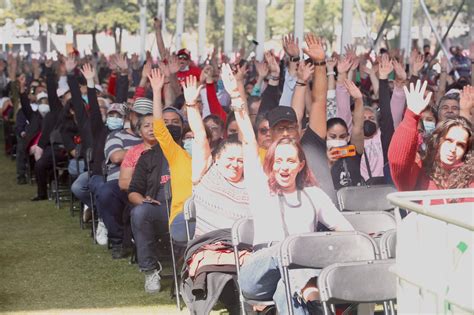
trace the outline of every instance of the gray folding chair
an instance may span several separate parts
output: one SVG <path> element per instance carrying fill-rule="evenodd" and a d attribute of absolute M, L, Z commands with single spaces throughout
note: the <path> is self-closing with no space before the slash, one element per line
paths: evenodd
<path fill-rule="evenodd" d="M 379 237 L 383 233 L 389 230 L 396 228 L 396 220 L 394 216 L 390 213 L 386 211 L 365 211 L 363 212 L 343 212 L 344 217 L 351 223 L 355 230 L 371 235 L 373 237 Z"/>
<path fill-rule="evenodd" d="M 396 231 L 397 230 L 393 229 L 388 231 L 383 234 L 380 240 L 380 246 L 381 258 L 383 259 L 387 259 L 396 258 L 396 246 L 397 242 L 396 235 Z"/>
<path fill-rule="evenodd" d="M 96 231 L 95 204 L 95 200 L 94 195 L 92 191 L 89 191 L 89 195 L 91 207 L 91 211 L 92 219 L 91 217 L 92 225 L 92 231 L 93 241 L 95 244 L 97 243 L 96 238 Z M 88 181 L 90 181 L 92 174 L 91 162 L 93 153 L 92 148 L 88 148 L 86 151 L 86 163 L 88 175 Z M 83 226 L 83 208 L 81 210 L 80 219 L 81 229 Z"/>
<path fill-rule="evenodd" d="M 345 303 L 376 303 L 383 302 L 385 314 L 394 313 L 394 310 L 388 307 L 387 301 L 392 301 L 396 299 L 396 275 L 388 269 L 396 264 L 393 258 L 388 260 L 366 261 L 354 262 L 336 263 L 324 268 L 318 278 L 318 286 L 320 294 L 320 299 L 323 305 L 324 313 L 327 315 L 331 314 L 330 305 Z"/>
<path fill-rule="evenodd" d="M 185 221 L 185 224 L 187 236 L 188 241 L 192 240 L 191 239 L 190 223 L 191 221 L 196 219 L 196 211 L 193 196 L 191 196 L 185 201 L 183 209 L 183 213 Z"/>
<path fill-rule="evenodd" d="M 237 278 L 240 279 L 240 274 L 239 251 L 238 247 L 243 245 L 248 246 L 253 246 L 254 231 L 254 227 L 253 222 L 251 219 L 242 218 L 235 222 L 232 228 L 231 234 L 232 236 L 232 243 L 237 274 Z M 243 295 L 239 285 L 238 288 L 242 312 L 245 315 L 245 304 L 256 305 L 268 305 L 266 306 L 274 305 L 274 301 L 261 301 L 246 299 Z"/>
<path fill-rule="evenodd" d="M 360 186 L 344 187 L 337 191 L 337 195 L 339 204 L 339 209 L 342 211 L 372 211 L 391 210 L 395 207 L 389 203 L 386 197 L 389 193 L 396 192 L 395 186 L 389 185 L 375 185 L 373 186 Z"/>
<path fill-rule="evenodd" d="M 373 239 L 368 235 L 364 233 L 356 231 L 349 232 L 319 232 L 296 235 L 286 238 L 282 244 L 280 253 L 287 298 L 288 314 L 293 315 L 291 285 L 290 283 L 289 270 L 294 269 L 303 268 L 322 269 L 334 263 L 378 259 L 379 255 L 378 247 Z"/>

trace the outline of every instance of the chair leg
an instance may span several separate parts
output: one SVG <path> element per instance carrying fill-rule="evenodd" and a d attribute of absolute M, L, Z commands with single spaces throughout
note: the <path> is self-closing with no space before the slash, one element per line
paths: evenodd
<path fill-rule="evenodd" d="M 97 244 L 96 237 L 96 229 L 95 212 L 95 208 L 94 197 L 92 192 L 89 193 L 90 199 L 91 208 L 92 222 L 92 229 L 93 243 L 96 244 Z"/>
<path fill-rule="evenodd" d="M 81 202 L 80 206 L 79 221 L 81 230 L 85 229 L 84 228 L 84 223 L 83 219 L 84 209 L 85 205 Z"/>
<path fill-rule="evenodd" d="M 176 297 L 176 302 L 178 310 L 181 310 L 181 299 L 180 301 L 181 294 L 180 294 L 178 278 L 176 264 L 176 259 L 174 249 L 173 238 L 172 240 L 171 233 L 169 237 L 170 241 L 171 257 L 172 258 L 173 274 L 175 287 Z"/>
<path fill-rule="evenodd" d="M 324 315 L 330 315 L 330 312 L 328 307 L 327 302 L 322 302 L 323 307 Z"/>

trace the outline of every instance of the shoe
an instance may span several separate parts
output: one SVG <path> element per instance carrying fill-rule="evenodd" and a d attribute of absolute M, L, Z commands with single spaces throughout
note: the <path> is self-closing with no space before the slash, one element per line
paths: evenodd
<path fill-rule="evenodd" d="M 36 196 L 30 199 L 32 201 L 40 201 L 49 199 L 45 196 Z"/>
<path fill-rule="evenodd" d="M 116 246 L 113 246 L 112 249 L 112 259 L 124 259 L 128 257 L 132 254 L 132 252 L 131 248 L 124 248 L 120 245 Z"/>
<path fill-rule="evenodd" d="M 86 205 L 84 205 L 83 215 L 83 219 L 82 217 L 84 223 L 87 223 L 91 221 L 92 217 L 92 213 L 90 208 Z"/>
<path fill-rule="evenodd" d="M 98 223 L 97 227 L 96 234 L 95 238 L 97 243 L 104 246 L 108 244 L 108 240 L 107 235 L 108 232 L 106 227 L 102 220 L 99 220 Z"/>
<path fill-rule="evenodd" d="M 27 181 L 25 177 L 21 177 L 17 179 L 17 184 L 20 185 L 26 185 L 27 183 Z"/>
<path fill-rule="evenodd" d="M 160 282 L 161 278 L 159 274 L 161 270 L 161 264 L 160 266 L 160 270 L 154 269 L 156 270 L 150 271 L 145 273 L 145 283 L 144 287 L 146 293 L 151 293 L 149 294 L 158 293 L 161 289 L 161 284 Z"/>

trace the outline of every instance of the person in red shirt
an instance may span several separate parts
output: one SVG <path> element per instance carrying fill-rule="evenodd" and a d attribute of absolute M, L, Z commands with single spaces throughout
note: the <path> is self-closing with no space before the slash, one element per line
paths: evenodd
<path fill-rule="evenodd" d="M 179 70 L 176 74 L 177 77 L 179 82 L 182 83 L 185 81 L 186 77 L 190 76 L 194 76 L 199 79 L 201 75 L 201 70 L 199 67 L 195 66 L 191 59 L 191 55 L 189 51 L 186 49 L 182 49 L 178 51 L 177 56 L 179 60 L 179 64 L 180 66 Z"/>
<path fill-rule="evenodd" d="M 449 189 L 474 187 L 473 175 L 474 171 L 474 160 L 472 156 L 472 150 L 473 132 L 471 123 L 461 116 L 445 120 L 438 125 L 427 142 L 426 152 L 422 156 L 418 152 L 418 123 L 422 113 L 427 106 L 431 96 L 431 92 L 424 98 L 424 93 L 426 89 L 427 82 L 417 81 L 416 86 L 410 83 L 410 91 L 404 86 L 407 103 L 407 110 L 403 120 L 393 135 L 388 154 L 392 177 L 398 190 L 403 191 Z M 472 102 L 474 95 L 474 90 L 466 90 L 460 101 Z"/>

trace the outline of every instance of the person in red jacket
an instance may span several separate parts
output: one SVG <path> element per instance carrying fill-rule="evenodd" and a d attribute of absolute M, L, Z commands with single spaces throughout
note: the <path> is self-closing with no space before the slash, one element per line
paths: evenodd
<path fill-rule="evenodd" d="M 195 66 L 191 59 L 191 55 L 189 51 L 186 49 L 182 49 L 178 51 L 177 56 L 179 60 L 179 64 L 180 66 L 179 70 L 176 74 L 177 78 L 180 83 L 184 83 L 187 76 L 194 76 L 199 79 L 201 75 L 201 70 L 200 68 Z"/>
<path fill-rule="evenodd" d="M 472 156 L 472 150 L 473 132 L 471 123 L 463 117 L 457 117 L 443 121 L 436 128 L 427 142 L 426 153 L 421 156 L 418 152 L 418 123 L 420 119 L 420 115 L 427 106 L 432 93 L 424 97 L 427 82 L 417 81 L 416 86 L 410 83 L 410 91 L 404 86 L 407 103 L 407 110 L 403 120 L 393 135 L 388 154 L 392 177 L 398 190 L 403 191 L 449 189 L 474 187 L 473 177 L 474 173 L 474 160 Z M 462 95 L 463 101 L 473 102 L 473 95 Z"/>

